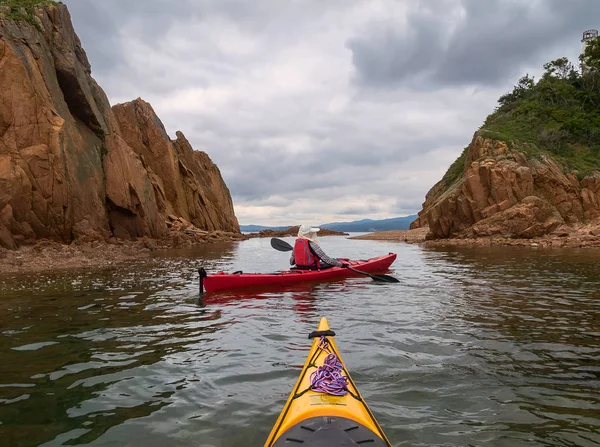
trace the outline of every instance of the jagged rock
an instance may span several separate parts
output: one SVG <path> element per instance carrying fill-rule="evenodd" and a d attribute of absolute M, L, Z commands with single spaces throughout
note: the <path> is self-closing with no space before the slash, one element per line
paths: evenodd
<path fill-rule="evenodd" d="M 166 233 L 166 226 L 164 217 L 161 213 L 156 199 L 157 193 L 151 179 L 154 174 L 145 168 L 141 159 L 126 143 L 120 136 L 112 134 L 106 137 L 107 154 L 104 160 L 104 165 L 106 184 L 106 209 L 112 229 L 122 227 L 133 237 L 149 236 L 155 238 L 162 238 Z"/>
<path fill-rule="evenodd" d="M 574 229 L 566 225 L 560 225 L 554 230 L 550 233 L 554 236 L 561 237 L 561 238 L 570 236 L 574 231 Z"/>
<path fill-rule="evenodd" d="M 494 235 L 529 238 L 550 233 L 567 225 L 578 225 L 600 218 L 600 172 L 585 178 L 580 183 L 572 173 L 566 174 L 554 159 L 544 155 L 539 159 L 528 160 L 524 154 L 516 150 L 510 150 L 504 142 L 485 139 L 476 132 L 468 150 L 463 175 L 450 185 L 439 182 L 428 193 L 418 218 L 411 225 L 411 229 L 429 226 L 430 230 L 427 236 L 428 240 L 453 237 L 480 237 Z"/>
<path fill-rule="evenodd" d="M 17 244 L 8 228 L 0 222 L 0 246 L 9 249 L 13 249 L 17 248 Z"/>
<path fill-rule="evenodd" d="M 115 237 L 120 239 L 129 240 L 131 239 L 131 236 L 129 232 L 123 226 L 119 225 L 118 225 L 114 227 L 113 233 Z"/>
<path fill-rule="evenodd" d="M 581 182 L 581 198 L 584 215 L 588 220 L 594 220 L 600 218 L 600 173 L 596 172 L 592 176 L 584 178 Z"/>
<path fill-rule="evenodd" d="M 545 199 L 555 206 L 568 224 L 575 224 L 583 221 L 584 215 L 580 191 L 581 187 L 576 177 L 571 174 L 564 174 L 560 165 L 550 157 L 543 155 L 541 160 L 534 159 L 529 162 L 533 172 L 536 191 L 536 195 Z"/>
<path fill-rule="evenodd" d="M 240 232 L 230 195 L 218 169 L 203 152 L 193 151 L 183 134 L 177 133 L 177 141 L 171 141 L 150 105 L 140 100 L 111 108 L 106 95 L 91 76 L 91 66 L 72 25 L 68 9 L 63 3 L 33 7 L 37 25 L 0 15 L 0 217 L 0 245 L 11 248 L 45 238 L 65 243 L 109 239 L 115 230 L 122 236 L 162 238 L 167 234 L 166 216 L 170 214 L 184 218 L 200 229 L 209 231 L 218 229 Z"/>
<path fill-rule="evenodd" d="M 550 233 L 564 223 L 564 220 L 556 208 L 545 200 L 535 196 L 528 196 L 513 206 L 506 210 L 496 213 L 490 217 L 479 221 L 464 233 L 463 236 L 472 237 L 492 236 L 497 235 L 510 238 L 532 238 L 541 236 Z"/>
<path fill-rule="evenodd" d="M 159 209 L 163 214 L 181 216 L 195 226 L 208 230 L 222 229 L 239 232 L 239 225 L 234 215 L 231 197 L 218 169 L 204 152 L 194 151 L 182 132 L 176 132 L 177 139 L 173 141 L 169 138 L 162 123 L 148 103 L 139 98 L 131 102 L 115 105 L 113 109 L 122 135 L 129 146 L 142 157 L 147 166 L 156 176 L 153 182 L 154 189 L 160 192 Z"/>

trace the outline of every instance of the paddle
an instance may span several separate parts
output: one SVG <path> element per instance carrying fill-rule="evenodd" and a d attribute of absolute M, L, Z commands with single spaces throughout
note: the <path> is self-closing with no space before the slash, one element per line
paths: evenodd
<path fill-rule="evenodd" d="M 368 276 L 377 281 L 380 281 L 392 283 L 397 283 L 401 282 L 396 278 L 388 275 L 378 275 L 372 274 L 355 269 L 349 266 L 345 267 L 355 272 L 361 274 Z M 279 251 L 292 251 L 293 247 L 289 244 L 281 239 L 275 238 L 271 238 L 271 246 L 275 249 Z"/>

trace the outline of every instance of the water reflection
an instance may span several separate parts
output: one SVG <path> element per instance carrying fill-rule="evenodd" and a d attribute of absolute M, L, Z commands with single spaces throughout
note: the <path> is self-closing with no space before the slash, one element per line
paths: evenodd
<path fill-rule="evenodd" d="M 441 259 L 450 265 L 440 276 L 444 279 L 453 281 L 456 285 L 446 299 L 452 303 L 441 326 L 460 327 L 472 337 L 466 351 L 471 355 L 482 360 L 489 370 L 500 377 L 505 387 L 500 394 L 491 396 L 500 402 L 514 406 L 529 414 L 528 424 L 509 422 L 510 430 L 530 432 L 532 423 L 539 438 L 551 446 L 560 441 L 568 445 L 582 445 L 593 440 L 597 443 L 600 426 L 600 345 L 599 278 L 597 272 L 598 253 L 582 251 L 552 250 L 513 250 L 509 258 L 504 250 L 489 248 L 478 250 L 442 251 Z M 579 434 L 572 433 L 573 423 L 578 427 Z"/>
<path fill-rule="evenodd" d="M 307 323 L 313 321 L 317 314 L 317 304 L 316 306 L 317 299 L 317 295 L 305 294 L 294 294 L 292 297 L 294 301 L 293 310 L 298 314 L 300 321 Z"/>
<path fill-rule="evenodd" d="M 277 299 L 283 302 L 292 299 L 292 308 L 299 320 L 307 323 L 313 321 L 317 318 L 317 301 L 320 291 L 326 289 L 329 284 L 336 284 L 335 282 L 325 283 L 311 283 L 309 282 L 275 287 L 263 287 L 251 290 L 243 290 L 224 291 L 216 293 L 206 293 L 198 298 L 198 304 L 209 307 L 214 305 L 227 306 L 239 306 L 248 303 L 256 308 L 260 308 L 260 301 L 264 300 Z M 253 304 L 252 301 L 258 301 Z"/>
<path fill-rule="evenodd" d="M 175 383 L 163 383 L 159 377 L 177 376 L 178 369 L 174 360 L 182 352 L 195 361 L 212 354 L 210 349 L 204 348 L 204 344 L 215 339 L 215 334 L 230 322 L 221 322 L 221 311 L 188 307 L 167 313 L 159 303 L 159 295 L 104 292 L 99 299 L 98 292 L 69 305 L 67 297 L 57 298 L 61 305 L 53 307 L 55 299 L 39 300 L 21 315 L 27 326 L 3 331 L 2 347 L 2 386 L 0 393 L 3 402 L 13 404 L 1 413 L 3 431 L 8 432 L 11 445 L 34 445 L 33 440 L 42 440 L 49 423 L 57 433 L 68 433 L 78 427 L 90 427 L 78 433 L 78 442 L 85 443 L 97 438 L 108 428 L 130 419 L 149 415 L 168 403 L 172 394 L 186 385 L 187 380 L 199 380 L 198 378 L 185 376 Z M 41 333 L 54 344 L 39 342 Z M 25 379 L 24 388 L 8 384 L 18 384 Z M 154 305 L 147 305 L 147 301 L 154 301 Z"/>
<path fill-rule="evenodd" d="M 327 252 L 359 258 L 395 251 L 400 254 L 391 269 L 401 284 L 380 284 L 363 277 L 325 283 L 301 284 L 283 289 L 206 294 L 203 306 L 198 306 L 198 266 L 214 271 L 275 271 L 286 267 L 287 254 L 273 251 L 268 240 L 250 240 L 162 254 L 154 258 L 96 272 L 90 270 L 0 278 L 0 445 L 216 445 L 239 446 L 262 444 L 293 385 L 309 347 L 307 335 L 325 315 L 338 335 L 337 343 L 356 383 L 395 445 L 596 445 L 600 443 L 600 345 L 600 309 L 597 253 L 506 249 L 427 249 L 401 244 L 326 238 Z"/>
<path fill-rule="evenodd" d="M 223 321 L 220 309 L 201 309 L 185 302 L 196 295 L 190 282 L 195 272 L 189 260 L 171 256 L 134 262 L 122 266 L 96 271 L 85 269 L 49 274 L 2 277 L 0 307 L 0 352 L 2 361 L 0 367 L 0 438 L 3 445 L 38 445 L 55 437 L 48 432 L 58 434 L 52 445 L 77 439 L 77 443 L 91 442 L 110 428 L 128 420 L 147 416 L 167 405 L 176 391 L 185 388 L 188 381 L 199 381 L 195 374 L 181 376 L 179 380 L 163 382 L 162 377 L 178 377 L 177 360 L 183 351 L 187 360 L 209 357 L 215 353 L 205 347 L 231 321 Z M 234 254 L 232 244 L 216 249 L 201 250 L 204 263 L 221 264 Z"/>

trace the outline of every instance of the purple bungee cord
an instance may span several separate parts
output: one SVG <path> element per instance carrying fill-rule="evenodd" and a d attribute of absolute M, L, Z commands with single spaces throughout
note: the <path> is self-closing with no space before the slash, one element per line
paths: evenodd
<path fill-rule="evenodd" d="M 336 355 L 337 354 L 331 353 L 325 358 L 323 365 L 317 368 L 317 370 L 312 373 L 310 378 L 311 382 L 311 390 L 337 396 L 345 396 L 348 392 L 347 388 L 348 382 L 347 377 L 340 374 L 343 369 L 343 366 Z M 323 350 L 327 348 L 328 344 L 326 338 L 322 336 L 319 348 Z"/>

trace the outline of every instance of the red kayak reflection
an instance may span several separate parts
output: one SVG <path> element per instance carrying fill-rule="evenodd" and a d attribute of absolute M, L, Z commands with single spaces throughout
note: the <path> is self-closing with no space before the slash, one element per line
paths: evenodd
<path fill-rule="evenodd" d="M 206 306 L 215 305 L 221 305 L 225 306 L 238 305 L 242 302 L 257 300 L 265 300 L 275 298 L 291 298 L 293 301 L 292 308 L 298 316 L 300 322 L 309 323 L 313 323 L 317 310 L 318 290 L 326 288 L 327 284 L 319 283 L 299 283 L 281 287 L 262 288 L 259 290 L 238 290 L 216 293 L 205 293 L 201 303 Z"/>
<path fill-rule="evenodd" d="M 310 293 L 306 294 L 294 293 L 292 297 L 294 301 L 293 310 L 297 313 L 299 317 L 301 322 L 308 323 L 312 322 L 311 316 L 315 315 L 317 310 L 316 301 L 317 300 L 316 296 Z"/>
<path fill-rule="evenodd" d="M 219 292 L 213 292 L 205 293 L 203 297 L 203 304 L 208 305 L 215 304 L 228 305 L 247 300 L 262 300 L 277 297 L 291 293 L 293 298 L 303 300 L 321 285 L 317 283 L 298 283 L 284 286 L 276 286 L 247 289 L 241 289 Z M 314 296 L 310 299 L 315 300 Z"/>

